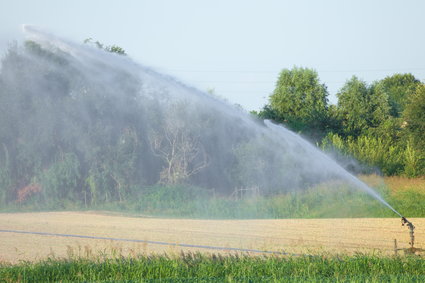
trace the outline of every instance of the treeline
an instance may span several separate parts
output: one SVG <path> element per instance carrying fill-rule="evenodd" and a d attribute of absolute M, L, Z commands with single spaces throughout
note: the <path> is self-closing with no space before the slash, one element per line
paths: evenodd
<path fill-rule="evenodd" d="M 328 93 L 326 85 L 320 82 L 317 72 L 312 69 L 295 67 L 291 69 L 284 69 L 280 74 L 274 91 L 269 98 L 269 103 L 259 112 L 252 112 L 264 119 L 270 119 L 286 125 L 291 129 L 306 136 L 325 150 L 336 152 L 336 157 L 342 160 L 346 157 L 353 156 L 362 163 L 363 167 L 370 171 L 378 169 L 386 175 L 404 175 L 410 177 L 425 176 L 425 85 L 411 74 L 396 74 L 370 84 L 354 76 L 348 80 L 337 93 L 338 103 L 334 105 L 328 103 Z"/>
<path fill-rule="evenodd" d="M 96 45 L 108 53 L 85 45 L 63 43 L 56 46 L 49 39 L 47 44 L 28 41 L 22 46 L 12 46 L 2 58 L 0 73 L 0 206 L 34 206 L 48 208 L 80 206 L 95 207 L 112 202 L 126 204 L 130 202 L 149 204 L 138 200 L 174 198 L 177 205 L 195 198 L 190 187 L 203 196 L 262 195 L 287 192 L 296 189 L 306 189 L 311 185 L 331 177 L 334 172 L 327 172 L 306 157 L 300 158 L 304 151 L 283 142 L 279 135 L 245 113 L 208 95 L 178 83 L 174 80 L 143 67 L 138 66 L 127 57 L 122 49 Z M 185 194 L 184 187 L 191 193 Z"/>
<path fill-rule="evenodd" d="M 195 198 L 241 198 L 252 195 L 270 198 L 277 194 L 305 190 L 322 182 L 344 179 L 334 166 L 314 155 L 315 150 L 302 148 L 285 134 L 208 95 L 178 83 L 172 79 L 136 64 L 126 57 L 123 49 L 94 44 L 108 53 L 86 46 L 63 43 L 56 46 L 50 42 L 42 44 L 30 41 L 21 46 L 12 46 L 2 58 L 0 73 L 0 206 L 34 206 L 42 208 L 85 207 L 96 207 L 113 202 L 125 205 L 133 203 L 141 212 L 172 197 L 174 204 L 188 203 Z M 385 79 L 370 86 L 356 78 L 350 79 L 338 95 L 339 105 L 328 105 L 326 86 L 320 83 L 316 72 L 309 69 L 295 68 L 282 72 L 270 102 L 258 115 L 287 125 L 296 131 L 308 136 L 324 148 L 338 150 L 340 158 L 353 155 L 371 166 L 379 167 L 387 175 L 403 174 L 416 177 L 424 174 L 424 99 L 425 87 L 411 75 L 398 75 Z M 205 205 L 197 208 L 205 211 Z"/>

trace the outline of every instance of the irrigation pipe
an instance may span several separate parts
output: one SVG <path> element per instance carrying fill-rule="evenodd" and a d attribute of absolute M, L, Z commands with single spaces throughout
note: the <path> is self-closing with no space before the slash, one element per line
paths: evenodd
<path fill-rule="evenodd" d="M 228 233 L 224 234 L 215 232 L 209 232 L 209 235 L 215 235 L 219 238 L 238 238 L 242 237 L 256 239 L 278 240 L 287 240 L 298 241 L 300 238 L 289 237 L 267 236 L 261 236 L 249 235 L 233 233 Z M 353 238 L 344 238 L 347 240 L 363 240 L 367 241 L 383 243 L 387 243 L 389 241 L 387 240 L 367 238 L 351 237 Z M 330 243 L 335 241 L 329 240 L 329 236 L 316 236 L 315 238 L 324 238 L 327 240 L 314 240 L 304 239 L 302 240 L 308 242 L 321 243 Z M 179 230 L 180 232 L 184 232 L 188 233 L 202 235 L 206 233 L 202 231 L 183 230 Z M 165 232 L 161 229 L 150 229 L 145 231 Z M 284 232 L 289 231 L 297 231 L 299 234 L 299 230 L 295 229 L 285 228 Z M 394 232 L 394 230 L 389 230 L 390 232 Z"/>
<path fill-rule="evenodd" d="M 67 234 L 54 233 L 44 232 L 26 231 L 18 230 L 8 230 L 0 229 L 0 233 L 9 233 L 28 234 L 46 236 L 66 237 L 75 238 L 106 240 L 143 243 L 157 245 L 171 246 L 178 247 L 195 248 L 215 250 L 231 251 L 235 251 L 253 253 L 270 254 L 281 255 L 302 256 L 306 256 L 303 254 L 299 254 L 289 253 L 282 251 L 269 251 L 253 249 L 236 248 L 228 247 L 224 247 L 203 245 L 199 245 L 180 243 L 173 243 L 158 241 L 141 240 L 137 239 L 117 238 L 108 237 L 92 236 L 85 235 Z"/>

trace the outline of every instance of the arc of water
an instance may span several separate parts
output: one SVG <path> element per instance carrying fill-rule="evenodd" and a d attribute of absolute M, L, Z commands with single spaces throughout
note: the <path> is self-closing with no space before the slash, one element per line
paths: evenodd
<path fill-rule="evenodd" d="M 282 126 L 277 125 L 268 120 L 265 120 L 265 125 L 283 138 L 286 139 L 290 138 L 300 146 L 304 148 L 310 152 L 316 155 L 316 157 L 322 158 L 328 162 L 332 166 L 332 170 L 337 174 L 349 181 L 356 187 L 364 191 L 376 199 L 395 213 L 401 217 L 404 217 L 382 198 L 378 193 L 345 169 L 335 161 L 323 152 L 304 139 L 303 138 Z"/>

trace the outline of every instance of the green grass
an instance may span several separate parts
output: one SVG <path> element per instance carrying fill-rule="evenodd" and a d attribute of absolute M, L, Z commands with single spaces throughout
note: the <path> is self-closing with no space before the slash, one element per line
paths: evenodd
<path fill-rule="evenodd" d="M 206 195 L 203 189 L 187 187 L 155 187 L 146 193 L 124 203 L 112 203 L 101 205 L 97 209 L 136 213 L 164 217 L 181 217 L 227 219 L 296 218 L 339 218 L 362 217 L 398 217 L 391 210 L 364 192 L 338 184 L 325 184 L 303 191 L 298 191 L 265 196 L 243 196 L 239 198 L 212 196 Z M 380 186 L 375 188 L 382 197 L 390 203 L 394 208 L 407 217 L 425 217 L 425 193 L 413 190 L 408 190 L 392 193 L 386 186 Z"/>
<path fill-rule="evenodd" d="M 183 254 L 179 256 L 157 256 L 123 257 L 116 255 L 113 259 L 103 256 L 89 259 L 85 258 L 49 259 L 38 263 L 22 262 L 16 265 L 0 264 L 0 282 L 113 282 L 117 281 L 132 282 L 425 282 L 425 259 L 416 256 L 396 257 L 382 257 L 373 255 L 296 257 L 229 256 L 193 254 Z M 391 211 L 366 194 L 339 184 L 325 184 L 300 192 L 291 192 L 268 196 L 243 196 L 238 198 L 214 196 L 199 188 L 183 186 L 169 187 L 153 187 L 139 195 L 130 198 L 124 202 L 114 202 L 93 207 L 88 207 L 72 202 L 63 203 L 54 208 L 59 210 L 68 209 L 74 210 L 89 209 L 97 209 L 171 217 L 224 218 L 322 218 L 345 217 L 395 217 Z M 381 185 L 374 186 L 384 198 L 399 211 L 408 217 L 425 217 L 425 193 L 410 184 L 408 189 L 393 190 Z M 9 210 L 19 211 L 26 210 L 32 211 L 50 209 L 33 203 L 22 206 L 10 206 Z"/>
<path fill-rule="evenodd" d="M 80 202 L 67 200 L 56 200 L 53 207 L 33 200 L 21 205 L 12 204 L 7 207 L 2 207 L 2 211 L 14 212 L 23 211 L 64 210 L 106 210 L 124 213 L 147 215 L 162 217 L 180 217 L 226 219 L 297 218 L 339 218 L 362 217 L 398 217 L 392 211 L 369 195 L 357 189 L 350 188 L 345 184 L 335 183 L 326 183 L 303 190 L 269 195 L 243 195 L 236 198 L 232 196 L 222 196 L 213 194 L 205 189 L 187 186 L 157 186 L 143 189 L 139 194 L 128 196 L 125 201 L 104 203 L 92 206 L 87 206 Z M 382 184 L 375 185 L 374 189 L 399 212 L 407 217 L 425 217 L 425 191 L 421 188 L 413 186 L 411 181 L 397 180 L 398 188 L 402 183 L 410 184 L 408 188 L 397 190 L 391 189 L 387 186 Z"/>
<path fill-rule="evenodd" d="M 5 282 L 110 282 L 114 281 L 135 282 L 425 282 L 425 260 L 419 257 L 399 257 L 383 258 L 375 256 L 360 255 L 352 257 L 306 257 L 271 257 L 229 256 L 193 254 L 189 253 L 177 257 L 161 256 L 143 256 L 135 258 L 126 258 L 120 257 L 112 259 L 103 258 L 93 259 L 66 259 L 60 260 L 50 259 L 37 263 L 24 262 L 16 265 L 0 265 L 0 278 Z"/>

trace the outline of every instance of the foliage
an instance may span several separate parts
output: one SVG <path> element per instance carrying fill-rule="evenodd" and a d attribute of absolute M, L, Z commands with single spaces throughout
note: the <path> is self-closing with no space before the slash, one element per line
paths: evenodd
<path fill-rule="evenodd" d="M 0 205 L 18 202 L 21 207 L 46 207 L 58 209 L 72 204 L 86 208 L 117 202 L 124 204 L 159 184 L 168 187 L 180 185 L 201 187 L 205 190 L 213 189 L 222 196 L 229 196 L 236 187 L 251 187 L 253 181 L 230 173 L 232 166 L 243 162 L 244 150 L 249 151 L 243 144 L 250 143 L 252 151 L 281 161 L 284 157 L 276 158 L 271 148 L 263 146 L 258 133 L 252 133 L 251 128 L 234 120 L 232 115 L 217 115 L 217 109 L 209 107 L 201 108 L 200 102 L 174 98 L 163 88 L 152 91 L 132 68 L 118 68 L 104 59 L 123 60 L 108 54 L 84 57 L 87 62 L 55 48 L 28 41 L 23 47 L 13 46 L 3 58 L 0 76 L 0 145 Z M 280 175 L 276 174 L 271 182 L 263 182 L 262 191 L 270 191 L 278 182 Z M 258 175 L 265 175 L 267 170 L 280 162 L 274 162 L 264 167 Z M 97 54 L 97 50 L 85 51 Z"/>
<path fill-rule="evenodd" d="M 365 133 L 369 128 L 373 128 L 378 126 L 389 117 L 389 107 L 387 97 L 383 94 L 378 93 L 374 91 L 375 86 L 369 86 L 364 82 L 354 76 L 349 80 L 347 81 L 337 95 L 338 99 L 338 113 L 342 121 L 344 132 L 346 136 L 352 136 L 356 137 Z"/>
<path fill-rule="evenodd" d="M 102 84 L 95 85 L 73 67 L 67 54 L 60 51 L 43 48 L 35 42 L 27 41 L 23 49 L 12 47 L 3 59 L 0 80 L 0 120 L 2 124 L 0 132 L 1 149 L 0 184 L 2 204 L 16 200 L 18 193 L 30 188 L 31 184 L 41 188 L 41 192 L 35 193 L 19 202 L 45 203 L 54 201 L 59 208 L 62 202 L 70 201 L 79 202 L 83 201 L 86 205 L 95 203 L 100 199 L 117 199 L 122 201 L 129 192 L 134 183 L 143 183 L 143 172 L 139 172 L 138 163 L 143 147 L 138 135 L 139 126 L 134 99 L 137 82 L 122 70 L 118 70 L 113 73 L 126 88 L 118 97 L 115 89 L 107 89 Z"/>
<path fill-rule="evenodd" d="M 16 265 L 1 264 L 0 269 L 0 277 L 7 282 L 69 282 L 131 281 L 148 282 L 422 282 L 425 278 L 424 263 L 421 257 L 381 257 L 374 255 L 338 256 L 261 256 L 239 255 L 203 255 L 199 253 L 183 253 L 178 256 L 159 255 L 128 257 L 105 258 L 101 256 L 93 259 L 78 258 L 60 259 L 51 258 L 37 263 L 24 262 Z"/>
<path fill-rule="evenodd" d="M 184 100 L 175 102 L 165 89 L 150 91 L 130 69 L 114 67 L 104 60 L 105 54 L 89 68 L 82 68 L 70 54 L 52 47 L 47 47 L 28 40 L 23 47 L 12 46 L 2 60 L 0 79 L 0 205 L 16 204 L 22 207 L 47 207 L 58 210 L 72 203 L 77 207 L 100 207 L 108 203 L 118 203 L 120 207 L 129 204 L 144 210 L 151 207 L 143 199 L 151 199 L 151 188 L 176 188 L 180 186 L 201 188 L 207 196 L 212 190 L 216 196 L 201 204 L 187 200 L 188 208 L 185 213 L 201 207 L 213 214 L 222 209 L 222 215 L 239 215 L 244 210 L 250 215 L 268 216 L 274 215 L 287 216 L 265 210 L 250 200 L 234 202 L 235 195 L 242 199 L 257 196 L 268 204 L 270 197 L 277 193 L 282 193 L 289 206 L 297 202 L 291 191 L 310 188 L 312 173 L 294 174 L 294 169 L 302 165 L 293 148 L 283 141 L 272 140 L 230 116 L 219 115 L 207 107 L 199 111 L 199 104 Z M 355 77 L 349 80 L 340 91 L 338 105 L 328 105 L 326 85 L 320 83 L 317 72 L 311 69 L 294 67 L 282 70 L 269 104 L 255 115 L 283 123 L 311 137 L 325 149 L 337 150 L 346 161 L 353 155 L 366 168 L 363 172 L 379 169 L 387 175 L 421 176 L 425 174 L 424 113 L 425 87 L 409 74 L 389 77 L 369 85 Z M 100 49 L 125 54 L 118 49 L 94 42 Z M 218 204 L 221 200 L 238 208 L 236 212 Z M 99 78 L 101 71 L 106 70 L 107 78 Z M 157 107 L 164 100 L 166 107 Z M 304 215 L 298 211 L 294 215 Z M 272 151 L 279 148 L 279 153 Z"/>
<path fill-rule="evenodd" d="M 327 119 L 327 98 L 328 94 L 326 86 L 320 83 L 317 72 L 311 69 L 294 67 L 291 70 L 287 69 L 282 70 L 280 74 L 274 91 L 270 98 L 270 106 L 278 116 L 280 121 L 284 121 L 293 129 L 299 131 L 319 131 L 318 134 L 323 129 Z M 264 111 L 269 110 L 266 107 Z M 273 111 L 267 111 L 271 114 Z M 266 115 L 266 113 L 262 113 L 261 115 Z M 272 114 L 270 118 L 274 118 Z"/>
<path fill-rule="evenodd" d="M 403 175 L 411 177 L 421 176 L 425 174 L 425 131 L 423 113 L 425 113 L 423 84 L 411 74 L 396 74 L 375 82 L 369 85 L 365 82 L 354 76 L 346 82 L 337 94 L 338 100 L 338 105 L 327 105 L 326 92 L 326 87 L 318 83 L 319 79 L 317 73 L 311 69 L 293 68 L 292 70 L 284 69 L 281 73 L 274 92 L 270 97 L 270 104 L 265 105 L 261 111 L 252 113 L 262 119 L 269 119 L 286 125 L 312 139 L 323 149 L 330 151 L 338 150 L 337 158 L 340 162 L 348 163 L 350 156 L 355 157 L 365 169 L 356 172 L 373 172 L 379 170 L 386 175 Z M 315 104 L 316 109 L 310 105 Z"/>
<path fill-rule="evenodd" d="M 59 199 L 69 199 L 74 200 L 79 199 L 78 193 L 80 176 L 80 164 L 78 159 L 75 155 L 70 153 L 71 154 L 64 154 L 48 168 L 39 173 L 35 178 L 34 182 L 43 188 L 42 194 L 43 194 L 41 201 L 46 202 Z"/>
<path fill-rule="evenodd" d="M 364 167 L 369 167 L 369 171 L 373 171 L 373 168 L 379 168 L 384 174 L 389 176 L 394 175 L 405 175 L 409 177 L 416 177 L 420 175 L 420 157 L 417 151 L 414 150 L 409 142 L 395 144 L 388 138 L 370 135 L 364 135 L 357 138 L 349 137 L 345 139 L 336 134 L 330 134 L 323 140 L 322 145 L 324 150 L 337 149 L 339 153 L 348 157 L 353 156 L 364 163 Z"/>
<path fill-rule="evenodd" d="M 404 111 L 403 116 L 405 120 L 405 126 L 407 133 L 408 137 L 412 140 L 412 151 L 415 151 L 415 154 L 419 155 L 418 162 L 416 165 L 417 170 L 422 170 L 421 174 L 425 174 L 425 119 L 425 85 L 421 85 L 417 87 L 417 88 L 415 93 L 409 98 L 409 102 L 406 106 Z"/>
<path fill-rule="evenodd" d="M 37 206 L 37 203 L 27 202 L 3 207 L 3 211 L 21 211 L 61 209 L 73 210 L 90 209 L 116 211 L 123 213 L 131 213 L 163 217 L 182 217 L 216 219 L 241 219 L 326 218 L 377 217 L 394 217 L 394 213 L 367 194 L 340 182 L 322 184 L 304 191 L 294 191 L 285 193 L 269 195 L 259 195 L 256 190 L 240 190 L 229 196 L 222 196 L 215 191 L 187 185 L 165 186 L 158 185 L 147 188 L 125 201 L 118 201 L 100 202 L 96 205 L 90 205 L 86 208 L 82 203 L 76 206 L 74 202 L 62 202 L 60 206 L 54 202 L 49 205 Z M 411 181 L 404 179 L 391 188 L 381 184 L 375 184 L 374 189 L 397 210 L 401 212 L 408 217 L 425 217 L 425 208 L 422 204 L 425 200 L 425 194 L 420 183 L 411 185 L 401 190 L 397 190 Z"/>
<path fill-rule="evenodd" d="M 410 98 L 415 92 L 418 85 L 420 85 L 420 81 L 413 76 L 413 75 L 409 73 L 407 74 L 396 74 L 389 76 L 378 82 L 375 86 L 375 92 L 379 92 L 383 94 L 388 97 L 388 100 L 391 107 L 390 112 L 391 116 L 396 117 L 400 117 L 403 112 L 406 105 Z"/>
<path fill-rule="evenodd" d="M 261 119 L 266 120 L 264 119 L 271 120 L 272 120 L 276 122 L 280 122 L 280 123 L 284 122 L 283 117 L 280 115 L 279 115 L 278 111 L 271 106 L 269 105 L 265 105 L 262 109 L 262 110 L 257 113 L 256 111 L 250 113 Z"/>
<path fill-rule="evenodd" d="M 177 184 L 186 182 L 191 176 L 197 173 L 208 165 L 208 157 L 200 140 L 200 129 L 192 124 L 190 125 L 186 122 L 189 118 L 185 112 L 185 103 L 173 104 L 167 115 L 162 122 L 162 126 L 157 129 L 153 129 L 150 137 L 150 141 L 154 154 L 160 158 L 166 164 L 160 174 L 160 182 L 166 184 Z"/>
<path fill-rule="evenodd" d="M 356 158 L 364 168 L 360 171 L 357 169 L 352 172 L 375 172 L 379 170 L 386 175 L 403 175 L 411 177 L 421 176 L 425 175 L 425 130 L 424 85 L 411 74 L 396 74 L 375 82 L 369 85 L 355 76 L 346 82 L 337 94 L 338 100 L 338 105 L 327 105 L 326 95 L 313 95 L 312 93 L 326 93 L 326 86 L 320 87 L 317 73 L 311 69 L 293 68 L 292 70 L 284 69 L 279 78 L 274 92 L 270 97 L 270 104 L 264 106 L 262 111 L 252 113 L 262 119 L 270 119 L 288 126 L 313 139 L 322 149 L 332 152 L 337 151 L 336 158 L 343 163 L 349 163 L 350 156 Z M 322 111 L 311 107 L 313 100 Z M 320 116 L 314 115 L 320 112 Z"/>
<path fill-rule="evenodd" d="M 116 45 L 106 46 L 102 43 L 98 41 L 94 41 L 92 38 L 88 38 L 84 40 L 85 45 L 86 44 L 94 44 L 97 48 L 102 49 L 108 52 L 115 53 L 121 55 L 127 55 L 124 49 L 123 48 Z"/>

